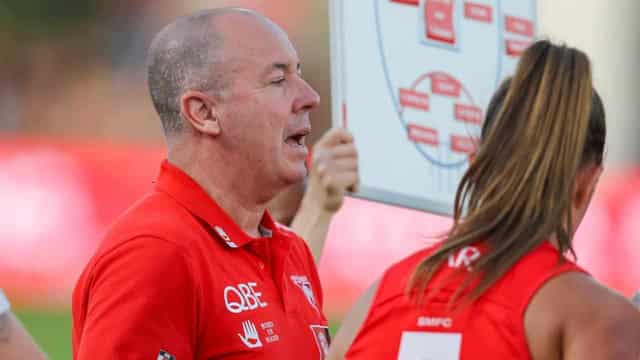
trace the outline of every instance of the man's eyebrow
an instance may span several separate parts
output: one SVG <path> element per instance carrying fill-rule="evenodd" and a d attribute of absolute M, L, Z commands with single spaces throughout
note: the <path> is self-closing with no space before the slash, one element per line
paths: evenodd
<path fill-rule="evenodd" d="M 289 72 L 291 69 L 291 65 L 293 65 L 289 63 L 277 62 L 270 65 L 272 66 L 267 69 L 267 75 L 275 70 L 280 70 L 284 72 Z M 298 73 L 301 69 L 301 65 L 298 61 L 298 63 L 296 63 L 296 70 Z"/>

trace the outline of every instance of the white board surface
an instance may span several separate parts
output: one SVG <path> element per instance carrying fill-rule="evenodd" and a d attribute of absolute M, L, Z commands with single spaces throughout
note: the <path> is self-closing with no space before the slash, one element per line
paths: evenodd
<path fill-rule="evenodd" d="M 502 79 L 514 71 L 519 55 L 533 39 L 536 26 L 536 0 L 332 0 L 330 12 L 331 24 L 333 125 L 347 127 L 354 135 L 360 158 L 361 190 L 356 196 L 392 204 L 443 214 L 451 214 L 456 189 L 480 134 L 484 111 L 494 91 Z"/>

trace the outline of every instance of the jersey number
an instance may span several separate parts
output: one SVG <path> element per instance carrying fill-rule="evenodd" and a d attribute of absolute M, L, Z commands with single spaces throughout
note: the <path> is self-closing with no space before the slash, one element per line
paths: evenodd
<path fill-rule="evenodd" d="M 397 360 L 459 360 L 462 334 L 456 333 L 443 333 L 427 332 L 405 331 L 402 334 L 398 356 Z"/>

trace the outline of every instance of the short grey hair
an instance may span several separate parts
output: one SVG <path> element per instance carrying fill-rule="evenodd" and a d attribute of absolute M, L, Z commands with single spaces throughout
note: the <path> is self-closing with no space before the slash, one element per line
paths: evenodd
<path fill-rule="evenodd" d="M 148 85 L 153 104 L 160 118 L 166 136 L 181 132 L 184 126 L 180 108 L 180 97 L 186 90 L 196 90 L 206 92 L 212 92 L 216 95 L 222 92 L 229 84 L 229 79 L 218 68 L 222 66 L 221 53 L 224 40 L 222 31 L 216 29 L 215 18 L 228 13 L 247 12 L 241 9 L 225 8 L 200 11 L 180 18 L 168 25 L 157 34 L 150 47 L 148 58 Z"/>

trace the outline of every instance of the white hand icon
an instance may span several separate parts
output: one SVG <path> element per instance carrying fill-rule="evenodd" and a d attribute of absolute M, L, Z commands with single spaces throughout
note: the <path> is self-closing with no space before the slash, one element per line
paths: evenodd
<path fill-rule="evenodd" d="M 244 336 L 239 333 L 237 334 L 245 345 L 250 349 L 262 347 L 262 343 L 260 339 L 256 328 L 252 321 L 245 321 L 242 323 L 243 327 Z"/>

